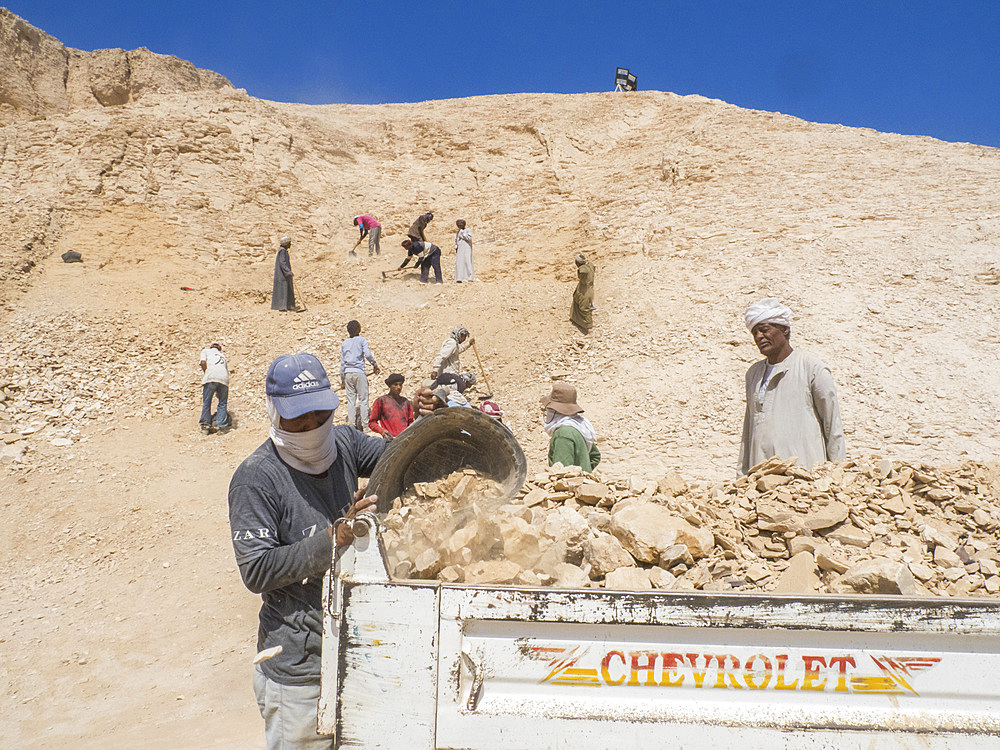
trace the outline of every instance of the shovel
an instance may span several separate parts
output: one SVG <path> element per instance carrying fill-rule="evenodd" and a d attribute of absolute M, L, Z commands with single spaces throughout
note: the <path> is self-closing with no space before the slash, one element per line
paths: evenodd
<path fill-rule="evenodd" d="M 490 386 L 477 349 L 473 339 L 472 347 L 475 354 L 480 371 L 482 373 L 484 382 L 486 386 L 488 393 L 482 396 L 480 400 L 489 400 L 493 398 L 493 392 Z"/>

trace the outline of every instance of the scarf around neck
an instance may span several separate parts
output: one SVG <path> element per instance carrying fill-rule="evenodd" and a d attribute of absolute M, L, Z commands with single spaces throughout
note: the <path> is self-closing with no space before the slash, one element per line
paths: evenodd
<path fill-rule="evenodd" d="M 312 475 L 319 475 L 327 471 L 337 457 L 337 449 L 334 435 L 332 431 L 333 417 L 332 413 L 326 422 L 313 430 L 302 432 L 288 432 L 280 428 L 280 416 L 273 404 L 272 399 L 268 396 L 266 400 L 267 413 L 271 423 L 269 432 L 269 436 L 280 458 L 294 469 Z"/>
<path fill-rule="evenodd" d="M 555 430 L 563 426 L 568 426 L 573 428 L 580 432 L 586 442 L 588 449 L 592 448 L 596 443 L 596 433 L 592 425 L 586 418 L 579 415 L 564 415 L 559 413 L 552 409 L 548 409 L 543 426 L 544 431 L 551 437 Z"/>

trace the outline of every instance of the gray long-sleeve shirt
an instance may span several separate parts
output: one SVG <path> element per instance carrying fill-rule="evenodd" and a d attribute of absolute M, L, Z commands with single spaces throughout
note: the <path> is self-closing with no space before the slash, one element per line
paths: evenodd
<path fill-rule="evenodd" d="M 797 457 L 799 464 L 809 469 L 818 462 L 839 460 L 845 458 L 845 442 L 836 390 L 830 369 L 818 357 L 794 350 L 785 360 L 775 365 L 765 388 L 761 388 L 768 360 L 761 360 L 750 367 L 746 375 L 746 405 L 740 454 L 740 472 L 746 474 L 755 465 L 773 456 L 785 458 Z"/>
<path fill-rule="evenodd" d="M 365 373 L 365 360 L 371 363 L 373 367 L 377 367 L 377 363 L 371 352 L 366 338 L 362 336 L 354 336 L 346 339 L 341 346 L 340 375 L 342 380 L 347 372 L 356 372 Z"/>
<path fill-rule="evenodd" d="M 259 614 L 258 651 L 281 644 L 283 653 L 260 664 L 265 674 L 276 682 L 288 685 L 318 684 L 320 676 L 322 577 L 331 564 L 332 544 L 328 530 L 332 521 L 343 515 L 351 503 L 360 476 L 370 476 L 387 443 L 380 438 L 366 436 L 347 426 L 333 427 L 338 456 L 322 478 L 294 470 L 280 459 L 270 439 L 264 442 L 235 471 L 229 489 L 230 526 L 236 559 L 246 588 L 262 595 L 263 603 Z"/>

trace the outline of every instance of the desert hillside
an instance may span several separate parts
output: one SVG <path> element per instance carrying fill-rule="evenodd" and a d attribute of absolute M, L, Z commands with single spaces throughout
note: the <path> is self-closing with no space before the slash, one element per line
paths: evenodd
<path fill-rule="evenodd" d="M 280 352 L 311 350 L 334 372 L 347 319 L 358 318 L 384 370 L 406 374 L 409 388 L 424 376 L 450 328 L 462 323 L 474 333 L 491 390 L 529 458 L 530 471 L 546 462 L 538 401 L 554 378 L 573 381 L 599 435 L 605 475 L 655 481 L 672 469 L 703 490 L 735 476 L 745 369 L 759 357 L 741 321 L 745 305 L 767 294 L 781 297 L 794 310 L 793 343 L 830 363 L 839 389 L 849 457 L 879 456 L 936 466 L 995 459 L 1000 442 L 1000 335 L 997 331 L 1000 247 L 1000 150 L 831 125 L 665 92 L 503 95 L 408 104 L 307 106 L 255 100 L 216 74 L 149 51 L 75 51 L 0 9 L 0 512 L 9 547 L 0 565 L 6 606 L 0 609 L 2 732 L 16 747 L 241 748 L 261 743 L 250 684 L 258 599 L 242 588 L 229 540 L 225 490 L 233 470 L 266 436 L 262 386 L 267 365 Z M 227 435 L 201 436 L 198 352 L 215 339 L 223 343 L 232 371 L 230 403 L 239 427 Z M 436 214 L 427 236 L 444 249 L 445 284 L 421 286 L 413 274 L 382 277 L 403 260 L 399 242 L 412 220 L 427 209 Z M 306 313 L 276 313 L 269 309 L 274 253 L 281 235 L 292 236 L 291 260 Z M 595 330 L 584 337 L 567 322 L 579 251 L 597 265 Z M 454 220 L 466 218 L 475 242 L 476 283 L 452 284 Z M 380 258 L 346 256 L 358 236 L 350 220 L 360 212 L 380 216 L 385 228 Z M 62 264 L 59 255 L 70 248 L 83 254 L 83 264 Z M 462 365 L 480 372 L 470 350 Z"/>

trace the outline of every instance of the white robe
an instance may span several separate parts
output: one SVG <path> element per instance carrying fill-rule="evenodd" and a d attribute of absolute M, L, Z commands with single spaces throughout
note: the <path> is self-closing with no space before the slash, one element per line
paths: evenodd
<path fill-rule="evenodd" d="M 842 460 L 845 456 L 845 443 L 836 390 L 830 369 L 816 356 L 794 350 L 783 362 L 775 365 L 761 400 L 760 388 L 767 364 L 766 358 L 752 365 L 746 373 L 746 403 L 739 463 L 741 473 L 746 474 L 755 465 L 773 456 L 785 458 L 797 457 L 797 463 L 809 469 L 818 462 Z"/>
<path fill-rule="evenodd" d="M 472 252 L 472 238 L 471 231 L 467 228 L 457 231 L 455 238 L 455 246 L 457 255 L 456 262 L 455 278 L 456 282 L 471 281 L 474 279 L 474 274 Z"/>

